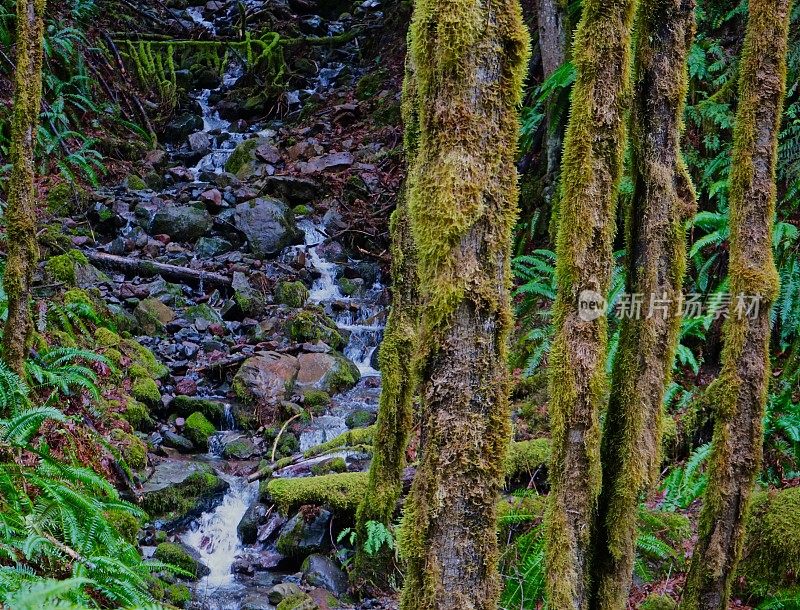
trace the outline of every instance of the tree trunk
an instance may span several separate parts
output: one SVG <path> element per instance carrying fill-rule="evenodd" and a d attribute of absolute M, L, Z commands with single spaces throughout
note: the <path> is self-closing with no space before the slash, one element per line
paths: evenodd
<path fill-rule="evenodd" d="M 553 449 L 550 471 L 551 489 L 549 496 L 547 546 L 547 589 L 550 608 L 579 610 L 587 607 L 590 554 L 590 530 L 601 482 L 599 413 L 609 394 L 605 368 L 607 345 L 607 322 L 602 301 L 607 293 L 610 280 L 617 191 L 622 171 L 625 136 L 624 115 L 628 102 L 628 85 L 630 78 L 630 45 L 634 0 L 586 0 L 575 38 L 574 56 L 577 72 L 564 151 L 557 251 L 558 296 L 554 308 L 555 335 L 549 361 L 551 376 L 550 406 Z M 598 310 L 579 308 L 579 297 L 586 308 L 596 303 Z"/>
<path fill-rule="evenodd" d="M 398 499 L 402 493 L 405 453 L 413 422 L 412 403 L 417 384 L 417 376 L 413 366 L 414 349 L 419 322 L 417 289 L 418 285 L 416 255 L 412 237 L 406 194 L 399 196 L 397 208 L 391 217 L 390 230 L 392 242 L 392 304 L 379 354 L 382 385 L 367 492 L 358 509 L 356 517 L 356 531 L 361 541 L 365 540 L 367 521 L 377 521 L 389 526 L 393 521 Z M 407 61 L 404 89 L 403 119 L 405 126 L 405 148 L 409 163 L 413 161 L 417 147 L 418 119 L 416 109 L 417 96 L 414 72 L 411 62 Z M 387 549 L 382 549 L 382 556 L 367 556 L 361 544 L 357 552 L 354 571 L 356 578 L 371 581 L 382 588 L 393 571 L 389 567 L 392 556 Z"/>
<path fill-rule="evenodd" d="M 771 306 L 778 293 L 779 281 L 773 258 L 771 241 L 776 194 L 775 173 L 779 127 L 784 102 L 790 0 L 749 0 L 749 17 L 740 66 L 739 99 L 734 135 L 730 181 L 730 257 L 729 268 L 731 307 L 724 330 L 725 344 L 722 355 L 722 371 L 708 391 L 711 404 L 715 404 L 715 425 L 709 471 L 709 480 L 698 527 L 698 538 L 681 606 L 683 610 L 727 609 L 735 570 L 741 554 L 746 516 L 754 482 L 761 465 L 763 436 L 762 421 L 766 402 L 770 367 L 768 350 Z M 755 301 L 758 305 L 757 311 L 746 311 Z"/>
<path fill-rule="evenodd" d="M 593 607 L 604 610 L 624 610 L 627 605 L 634 561 L 639 496 L 655 482 L 659 475 L 663 396 L 670 379 L 681 324 L 680 311 L 683 277 L 686 265 L 686 222 L 696 207 L 694 191 L 680 152 L 680 141 L 688 78 L 687 59 L 694 33 L 694 0 L 643 0 L 638 9 L 636 54 L 634 72 L 635 93 L 630 122 L 634 192 L 625 214 L 628 261 L 628 294 L 643 296 L 640 314 L 624 317 L 602 444 L 602 486 L 593 543 L 595 547 L 593 567 Z"/>
<path fill-rule="evenodd" d="M 517 178 L 514 163 L 518 130 L 517 111 L 529 50 L 528 36 L 517 0 L 487 3 L 476 0 L 417 0 L 411 28 L 410 51 L 416 77 L 419 144 L 409 174 L 409 209 L 412 232 L 417 250 L 421 308 L 420 337 L 415 347 L 422 388 L 422 440 L 420 464 L 407 502 L 399 542 L 407 567 L 401 606 L 404 610 L 496 610 L 500 587 L 497 565 L 496 504 L 503 477 L 504 459 L 510 435 L 508 399 L 507 342 L 512 325 L 509 266 L 511 233 L 516 218 Z"/>
<path fill-rule="evenodd" d="M 39 255 L 36 233 L 36 195 L 34 185 L 34 157 L 39 119 L 42 89 L 43 24 L 45 0 L 18 0 L 17 5 L 17 50 L 10 159 L 12 165 L 6 218 L 8 254 L 4 278 L 4 285 L 8 299 L 8 315 L 4 333 L 4 358 L 9 367 L 20 376 L 24 376 L 24 364 L 33 326 L 29 305 L 30 286 Z"/>

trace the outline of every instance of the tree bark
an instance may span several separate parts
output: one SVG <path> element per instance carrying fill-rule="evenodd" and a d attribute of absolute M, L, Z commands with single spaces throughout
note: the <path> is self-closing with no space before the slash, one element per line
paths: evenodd
<path fill-rule="evenodd" d="M 631 29 L 635 0 L 586 0 L 573 48 L 577 77 L 573 88 L 570 117 L 565 140 L 557 249 L 558 296 L 554 308 L 555 335 L 549 360 L 551 379 L 550 408 L 553 449 L 550 471 L 551 488 L 548 504 L 547 559 L 547 591 L 550 608 L 582 610 L 588 606 L 591 526 L 601 483 L 599 414 L 609 394 L 605 366 L 607 347 L 607 322 L 602 301 L 608 291 L 613 260 L 612 253 L 617 193 L 622 171 L 625 136 L 624 116 L 629 97 Z M 597 311 L 579 311 L 579 297 L 584 305 L 597 303 Z"/>
<path fill-rule="evenodd" d="M 724 330 L 725 343 L 720 376 L 709 388 L 708 395 L 715 407 L 715 426 L 709 468 L 709 480 L 698 527 L 698 538 L 681 605 L 682 610 L 706 610 L 727 608 L 736 567 L 741 555 L 745 522 L 755 478 L 761 466 L 763 435 L 762 422 L 767 396 L 770 367 L 768 350 L 771 306 L 778 293 L 779 281 L 773 258 L 771 243 L 776 194 L 775 174 L 778 136 L 785 91 L 787 46 L 790 0 L 749 0 L 749 17 L 740 66 L 739 99 L 735 128 L 730 181 L 730 257 L 729 268 L 731 308 Z M 750 297 L 758 298 L 758 312 L 746 311 Z"/>
<path fill-rule="evenodd" d="M 8 253 L 4 278 L 4 285 L 8 299 L 8 315 L 3 338 L 4 358 L 9 367 L 19 375 L 24 377 L 24 364 L 33 328 L 29 305 L 31 284 L 39 253 L 36 237 L 36 204 L 34 156 L 38 129 L 42 90 L 43 41 L 45 0 L 18 0 L 17 5 L 17 50 L 10 159 L 12 165 L 6 219 Z"/>
<path fill-rule="evenodd" d="M 640 496 L 657 480 L 661 461 L 662 407 L 665 390 L 670 380 L 681 324 L 680 307 L 686 262 L 686 222 L 696 208 L 695 193 L 679 149 L 688 78 L 687 59 L 694 35 L 694 0 L 643 0 L 638 10 L 631 135 L 633 195 L 626 210 L 627 293 L 643 296 L 640 315 L 633 312 L 622 320 L 620 344 L 612 378 L 612 388 L 602 441 L 602 486 L 593 543 L 595 547 L 593 567 L 593 607 L 604 610 L 625 610 L 631 583 L 637 532 L 637 509 Z"/>
<path fill-rule="evenodd" d="M 415 348 L 421 383 L 421 459 L 406 507 L 398 543 L 407 564 L 401 607 L 405 610 L 496 610 L 501 585 L 497 570 L 496 504 L 503 477 L 504 459 L 510 435 L 508 399 L 507 344 L 512 322 L 510 307 L 510 237 L 517 213 L 517 178 L 514 161 L 518 131 L 518 107 L 530 43 L 518 0 L 487 3 L 476 0 L 417 0 L 410 35 L 410 52 L 416 78 L 419 143 L 408 177 L 410 224 L 417 251 L 421 314 L 420 335 Z"/>

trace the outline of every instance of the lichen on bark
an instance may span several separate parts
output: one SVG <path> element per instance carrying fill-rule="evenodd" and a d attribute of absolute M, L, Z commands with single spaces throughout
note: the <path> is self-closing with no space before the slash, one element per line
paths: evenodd
<path fill-rule="evenodd" d="M 553 451 L 549 473 L 552 486 L 548 505 L 547 552 L 547 591 L 550 607 L 581 609 L 587 607 L 592 519 L 601 483 L 599 415 L 609 393 L 605 366 L 607 347 L 607 320 L 604 314 L 595 319 L 581 319 L 578 308 L 579 295 L 588 290 L 603 298 L 608 292 L 611 272 L 615 211 L 625 145 L 624 117 L 629 98 L 631 29 L 635 0 L 586 0 L 576 33 L 573 54 L 577 73 L 573 91 L 561 173 L 562 183 L 557 244 L 558 294 L 552 315 L 556 331 L 550 355 L 551 395 L 550 407 Z"/>
<path fill-rule="evenodd" d="M 620 342 L 612 376 L 612 386 L 601 445 L 602 485 L 592 543 L 594 547 L 592 607 L 604 610 L 624 610 L 627 606 L 635 556 L 636 512 L 641 494 L 647 491 L 658 479 L 661 451 L 663 397 L 670 380 L 681 323 L 679 311 L 686 263 L 686 222 L 696 207 L 694 190 L 679 149 L 688 78 L 687 59 L 694 35 L 694 0 L 641 0 L 636 19 L 636 48 L 634 71 L 634 96 L 630 120 L 631 170 L 634 191 L 625 208 L 628 294 L 645 296 L 641 315 L 623 318 Z"/>
<path fill-rule="evenodd" d="M 512 228 L 516 218 L 517 177 L 514 165 L 518 127 L 517 107 L 529 51 L 527 33 L 517 0 L 488 4 L 472 0 L 417 0 L 411 26 L 410 49 L 416 84 L 416 113 L 419 118 L 418 147 L 410 168 L 408 201 L 411 230 L 417 252 L 421 314 L 415 366 L 421 381 L 421 459 L 406 507 L 398 541 L 407 565 L 401 605 L 405 610 L 442 609 L 496 609 L 500 588 L 497 565 L 496 507 L 510 431 L 508 402 L 507 341 L 511 326 L 509 257 Z"/>
<path fill-rule="evenodd" d="M 708 390 L 708 398 L 715 408 L 715 424 L 709 468 L 709 481 L 698 525 L 698 539 L 680 608 L 684 610 L 726 609 L 743 543 L 745 522 L 756 476 L 761 466 L 764 409 L 766 404 L 770 366 L 768 350 L 771 306 L 778 293 L 779 281 L 774 262 L 771 242 L 775 211 L 777 142 L 785 92 L 787 44 L 791 0 L 750 0 L 748 20 L 739 72 L 739 105 L 737 110 L 729 185 L 730 213 L 730 251 L 729 272 L 732 306 L 724 328 L 724 344 L 721 373 Z M 759 297 L 757 312 L 748 311 L 740 296 Z"/>
<path fill-rule="evenodd" d="M 5 362 L 19 375 L 24 375 L 24 363 L 33 328 L 29 305 L 31 282 L 39 254 L 36 232 L 36 202 L 34 157 L 42 91 L 42 66 L 45 0 L 19 0 L 17 4 L 17 53 L 14 77 L 15 87 L 13 101 L 12 132 L 10 159 L 12 166 L 8 196 L 8 204 L 5 212 L 8 253 L 3 281 L 8 300 L 8 313 L 3 340 Z"/>

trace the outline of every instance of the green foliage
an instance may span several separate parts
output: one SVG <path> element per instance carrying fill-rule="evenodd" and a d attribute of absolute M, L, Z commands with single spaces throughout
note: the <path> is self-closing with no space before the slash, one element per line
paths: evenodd
<path fill-rule="evenodd" d="M 707 443 L 695 450 L 683 466 L 674 466 L 661 484 L 662 489 L 665 493 L 664 506 L 665 510 L 673 510 L 677 508 L 686 508 L 702 495 L 708 483 L 708 476 L 704 470 L 705 464 L 710 454 L 711 444 Z"/>
<path fill-rule="evenodd" d="M 385 546 L 389 551 L 394 551 L 396 547 L 396 543 L 393 531 L 388 527 L 382 523 L 377 521 L 366 521 L 365 526 L 367 536 L 363 543 L 363 551 L 370 557 L 375 557 L 381 550 Z M 356 531 L 350 528 L 346 528 L 338 535 L 337 542 L 341 543 L 342 541 L 347 540 L 351 546 L 359 543 Z"/>
<path fill-rule="evenodd" d="M 57 393 L 68 396 L 75 390 L 86 391 L 95 399 L 99 398 L 100 393 L 97 383 L 97 374 L 88 366 L 93 363 L 107 365 L 107 360 L 102 356 L 90 350 L 66 347 L 55 347 L 39 353 L 33 358 L 26 361 L 26 372 L 37 388 L 48 388 Z"/>

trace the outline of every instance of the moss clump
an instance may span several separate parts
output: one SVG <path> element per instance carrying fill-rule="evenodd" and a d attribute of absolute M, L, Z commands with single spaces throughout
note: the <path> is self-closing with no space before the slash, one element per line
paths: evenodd
<path fill-rule="evenodd" d="M 387 80 L 388 74 L 385 70 L 381 69 L 366 75 L 360 79 L 356 85 L 355 94 L 357 99 L 364 101 L 372 98 L 379 93 Z"/>
<path fill-rule="evenodd" d="M 138 365 L 153 379 L 161 379 L 165 377 L 169 374 L 169 370 L 166 366 L 159 362 L 153 352 L 132 339 L 124 339 L 120 344 L 120 349 L 132 362 L 131 370 L 134 365 Z"/>
<path fill-rule="evenodd" d="M 218 401 L 187 396 L 176 396 L 172 403 L 172 408 L 175 413 L 184 416 L 188 416 L 195 412 L 200 412 L 211 422 L 217 426 L 222 425 L 225 418 L 225 404 Z"/>
<path fill-rule="evenodd" d="M 141 177 L 135 174 L 132 174 L 127 177 L 126 181 L 127 187 L 131 190 L 138 191 L 147 189 L 147 185 Z"/>
<path fill-rule="evenodd" d="M 103 355 L 110 363 L 116 367 L 121 366 L 123 356 L 121 352 L 114 348 L 108 348 L 103 351 Z"/>
<path fill-rule="evenodd" d="M 354 513 L 366 490 L 367 482 L 367 473 L 342 473 L 314 477 L 290 479 L 275 479 L 263 482 L 260 489 L 263 503 L 274 503 L 282 513 L 286 514 L 302 505 L 309 504 L 329 507 L 336 511 L 350 513 Z"/>
<path fill-rule="evenodd" d="M 191 593 L 188 587 L 182 584 L 174 584 L 167 587 L 164 593 L 164 599 L 170 604 L 179 608 L 186 608 L 192 599 Z"/>
<path fill-rule="evenodd" d="M 340 333 L 336 323 L 329 317 L 323 313 L 310 310 L 303 310 L 294 315 L 289 322 L 287 329 L 292 340 L 299 343 L 308 342 L 322 341 L 334 349 L 339 350 L 345 348 L 346 342 Z"/>
<path fill-rule="evenodd" d="M 253 152 L 258 146 L 259 142 L 259 138 L 253 138 L 245 141 L 238 145 L 228 160 L 225 165 L 225 170 L 233 174 L 237 174 L 246 163 L 251 160 Z"/>
<path fill-rule="evenodd" d="M 303 402 L 310 410 L 315 411 L 321 408 L 325 407 L 331 403 L 331 397 L 326 391 L 310 389 L 312 390 L 306 390 L 303 394 Z"/>
<path fill-rule="evenodd" d="M 195 412 L 186 419 L 184 430 L 186 437 L 190 439 L 195 445 L 204 449 L 208 449 L 208 439 L 217 431 L 214 426 L 201 412 Z"/>
<path fill-rule="evenodd" d="M 161 400 L 161 393 L 155 381 L 148 377 L 138 377 L 134 382 L 131 391 L 132 396 L 137 400 L 151 406 L 155 406 L 159 404 Z"/>
<path fill-rule="evenodd" d="M 52 214 L 58 216 L 71 216 L 77 214 L 81 214 L 86 211 L 89 201 L 89 195 L 86 190 L 73 183 L 62 182 L 52 187 L 48 192 L 46 201 L 48 211 Z"/>
<path fill-rule="evenodd" d="M 276 303 L 283 304 L 293 308 L 300 308 L 304 306 L 308 299 L 310 294 L 308 289 L 302 282 L 298 281 L 290 282 L 283 281 L 278 284 L 275 295 Z"/>
<path fill-rule="evenodd" d="M 302 204 L 294 207 L 292 212 L 297 216 L 305 216 L 310 215 L 313 211 L 313 209 L 306 205 Z"/>
<path fill-rule="evenodd" d="M 116 347 L 120 345 L 121 341 L 121 337 L 116 333 L 104 327 L 98 327 L 95 332 L 95 342 L 98 347 Z"/>
<path fill-rule="evenodd" d="M 63 227 L 59 224 L 48 224 L 38 236 L 38 242 L 42 250 L 49 255 L 50 254 L 63 253 L 68 251 L 73 248 L 73 242 L 69 235 L 64 232 Z"/>
<path fill-rule="evenodd" d="M 798 487 L 766 493 L 758 493 L 754 495 L 747 525 L 743 556 L 738 570 L 745 592 L 759 597 L 772 596 L 782 589 L 797 584 L 800 573 L 800 530 L 797 525 L 800 521 L 800 488 Z"/>
<path fill-rule="evenodd" d="M 336 361 L 336 365 L 325 377 L 323 381 L 324 386 L 332 393 L 347 391 L 357 383 L 361 376 L 359 369 L 355 364 L 344 356 L 338 355 Z"/>
<path fill-rule="evenodd" d="M 142 502 L 142 507 L 152 518 L 169 520 L 181 518 L 194 509 L 202 502 L 224 493 L 228 486 L 221 478 L 214 473 L 210 466 L 204 465 L 200 470 L 189 475 L 184 481 L 144 495 Z"/>
<path fill-rule="evenodd" d="M 659 595 L 653 594 L 647 597 L 639 608 L 642 610 L 675 610 L 678 606 L 677 602 L 667 595 Z"/>
<path fill-rule="evenodd" d="M 153 557 L 162 562 L 178 568 L 190 574 L 193 579 L 199 578 L 202 574 L 202 569 L 201 564 L 190 555 L 188 551 L 178 544 L 167 542 L 157 545 Z"/>
<path fill-rule="evenodd" d="M 361 447 L 372 444 L 375 432 L 375 426 L 371 426 L 366 428 L 358 428 L 350 430 L 320 445 L 311 448 L 305 451 L 304 457 L 308 458 L 323 454 L 339 448 L 348 447 Z"/>
<path fill-rule="evenodd" d="M 510 478 L 523 473 L 532 473 L 546 465 L 550 457 L 551 444 L 549 439 L 544 438 L 527 441 L 512 443 L 506 458 L 505 469 L 506 477 Z"/>
<path fill-rule="evenodd" d="M 134 435 L 127 433 L 119 429 L 112 431 L 112 439 L 118 444 L 121 455 L 128 466 L 133 470 L 141 470 L 147 467 L 147 446 L 143 441 Z"/>
<path fill-rule="evenodd" d="M 124 540 L 131 544 L 136 544 L 140 526 L 139 520 L 128 511 L 116 510 L 110 510 L 105 513 L 105 517 L 112 526 L 121 536 Z"/>
<path fill-rule="evenodd" d="M 64 254 L 52 257 L 45 263 L 45 269 L 48 275 L 55 280 L 61 282 L 70 286 L 74 286 L 76 281 L 76 265 L 88 265 L 89 261 L 82 252 L 73 249 Z"/>
<path fill-rule="evenodd" d="M 342 473 L 347 472 L 347 464 L 343 457 L 337 457 L 332 459 L 313 465 L 311 471 L 314 476 L 320 476 L 333 473 Z"/>
<path fill-rule="evenodd" d="M 227 459 L 248 459 L 253 455 L 254 451 L 253 445 L 244 440 L 236 440 L 225 445 L 223 452 L 223 457 Z"/>
<path fill-rule="evenodd" d="M 136 430 L 146 432 L 152 430 L 154 426 L 154 421 L 151 417 L 148 407 L 143 403 L 134 399 L 128 399 L 123 417 Z"/>
<path fill-rule="evenodd" d="M 336 281 L 343 295 L 347 296 L 351 296 L 355 294 L 359 289 L 359 285 L 348 278 L 343 277 Z"/>
<path fill-rule="evenodd" d="M 350 428 L 365 428 L 376 422 L 376 414 L 368 410 L 360 409 L 350 414 L 346 419 L 346 425 Z"/>
<path fill-rule="evenodd" d="M 300 592 L 290 595 L 281 601 L 276 608 L 276 610 L 317 610 L 319 607 L 307 593 Z"/>

